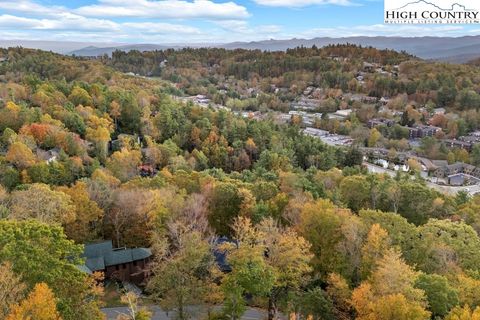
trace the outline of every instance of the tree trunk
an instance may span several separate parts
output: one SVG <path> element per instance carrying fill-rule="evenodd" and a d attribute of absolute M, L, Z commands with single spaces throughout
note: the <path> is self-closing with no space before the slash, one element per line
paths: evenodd
<path fill-rule="evenodd" d="M 118 229 L 115 230 L 116 246 L 118 248 L 120 248 L 120 230 Z"/>
<path fill-rule="evenodd" d="M 276 304 L 276 296 L 275 298 L 272 294 L 269 299 L 268 316 L 268 320 L 277 320 L 278 308 Z"/>
<path fill-rule="evenodd" d="M 181 297 L 178 304 L 178 316 L 177 314 L 178 319 L 183 320 L 187 318 L 185 318 L 184 309 L 184 305 L 183 300 Z"/>

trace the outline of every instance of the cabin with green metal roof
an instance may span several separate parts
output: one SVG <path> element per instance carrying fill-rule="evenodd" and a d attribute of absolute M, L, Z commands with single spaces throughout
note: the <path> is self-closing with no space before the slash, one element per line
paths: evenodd
<path fill-rule="evenodd" d="M 85 265 L 80 268 L 88 273 L 100 271 L 105 273 L 105 278 L 132 282 L 139 285 L 143 284 L 147 275 L 148 267 L 152 254 L 150 249 L 146 248 L 114 248 L 111 240 L 98 243 L 94 243 L 85 245 L 84 250 Z"/>

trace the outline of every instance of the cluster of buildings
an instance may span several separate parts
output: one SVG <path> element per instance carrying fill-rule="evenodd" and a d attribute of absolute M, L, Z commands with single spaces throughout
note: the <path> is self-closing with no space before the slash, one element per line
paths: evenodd
<path fill-rule="evenodd" d="M 411 127 L 405 126 L 401 126 L 408 131 L 410 139 L 422 138 L 435 136 L 439 132 L 443 130 L 439 127 L 427 125 L 416 125 Z M 393 127 L 396 123 L 396 121 L 391 119 L 379 118 L 375 118 L 368 121 L 367 125 L 370 129 L 381 126 Z"/>
<path fill-rule="evenodd" d="M 302 121 L 302 123 L 306 126 L 313 126 L 315 122 L 321 119 L 322 115 L 321 113 L 308 113 L 304 111 L 296 111 L 292 110 L 287 113 L 283 113 L 279 115 L 279 120 L 284 123 L 290 122 L 294 116 L 301 117 Z"/>
<path fill-rule="evenodd" d="M 297 110 L 315 111 L 319 108 L 322 101 L 318 99 L 307 98 L 303 97 L 298 101 L 292 103 L 291 106 L 292 109 Z"/>
<path fill-rule="evenodd" d="M 391 127 L 395 125 L 396 123 L 395 121 L 391 119 L 381 118 L 376 118 L 368 120 L 367 125 L 369 129 L 376 128 L 374 127 L 384 126 Z"/>
<path fill-rule="evenodd" d="M 480 143 L 480 131 L 475 131 L 466 136 L 459 137 L 458 139 L 447 139 L 443 140 L 443 142 L 447 148 L 459 148 L 464 149 L 470 152 L 475 144 Z"/>
<path fill-rule="evenodd" d="M 386 67 L 376 63 L 363 62 L 363 72 L 360 72 L 360 74 L 371 73 L 375 73 L 385 75 L 385 76 L 398 77 L 399 67 L 400 66 L 396 65 L 392 66 L 391 70 L 387 70 Z"/>
<path fill-rule="evenodd" d="M 293 117 L 301 117 L 302 123 L 305 127 L 309 127 L 314 126 L 315 122 L 321 120 L 324 115 L 323 113 L 311 113 L 304 111 L 293 110 L 286 113 L 282 113 L 278 116 L 277 120 L 282 123 L 286 123 L 291 121 Z M 328 113 L 326 114 L 330 120 L 335 119 L 342 121 L 347 119 L 350 115 L 352 113 L 352 109 L 342 109 L 344 110 L 339 110 L 333 113 Z"/>
<path fill-rule="evenodd" d="M 208 106 L 208 104 L 212 101 L 204 95 L 198 95 L 192 98 L 192 99 L 194 103 L 201 105 Z"/>
<path fill-rule="evenodd" d="M 375 104 L 379 102 L 380 100 L 379 98 L 366 95 L 367 94 L 346 94 L 342 96 L 343 101 L 344 100 L 349 100 L 355 102 L 359 102 L 367 104 Z"/>
<path fill-rule="evenodd" d="M 350 116 L 353 111 L 352 109 L 344 109 L 340 110 L 335 111 L 337 112 L 332 113 L 328 113 L 328 118 L 330 119 L 334 119 L 341 120 L 341 121 L 345 120 Z"/>
<path fill-rule="evenodd" d="M 364 160 L 387 169 L 398 171 L 409 171 L 408 164 L 408 160 L 412 159 L 418 162 L 421 167 L 420 175 L 425 178 L 437 184 L 442 184 L 450 186 L 460 186 L 480 184 L 480 168 L 473 165 L 460 162 L 449 164 L 444 160 L 432 160 L 418 156 L 412 152 L 398 152 L 393 160 L 388 158 L 389 150 L 382 148 L 362 148 L 365 155 Z"/>
<path fill-rule="evenodd" d="M 459 186 L 475 184 L 480 184 L 480 168 L 472 165 L 460 162 L 455 163 L 449 165 L 446 161 L 440 160 L 432 160 L 432 163 L 436 166 L 432 175 L 438 179 L 442 179 L 442 182 L 452 186 Z"/>
<path fill-rule="evenodd" d="M 412 139 L 420 138 L 431 137 L 435 136 L 438 132 L 442 131 L 442 129 L 438 127 L 425 125 L 417 125 L 419 126 L 409 127 L 403 127 L 408 130 L 409 134 L 409 138 Z"/>
<path fill-rule="evenodd" d="M 313 137 L 318 138 L 323 142 L 329 145 L 334 146 L 348 146 L 352 145 L 353 141 L 352 137 L 342 135 L 334 134 L 329 133 L 328 131 L 314 128 L 310 127 L 308 127 L 302 132 L 305 134 Z"/>

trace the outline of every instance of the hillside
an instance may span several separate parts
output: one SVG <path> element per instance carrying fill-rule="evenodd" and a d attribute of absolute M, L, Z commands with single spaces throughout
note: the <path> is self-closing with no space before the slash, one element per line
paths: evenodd
<path fill-rule="evenodd" d="M 424 122 L 430 109 L 439 106 L 449 109 L 438 121 L 449 135 L 480 128 L 478 66 L 424 62 L 406 53 L 347 45 L 297 48 L 281 52 L 263 52 L 259 50 L 191 49 L 144 52 L 114 52 L 112 57 L 93 60 L 16 47 L 0 51 L 0 289 L 0 319 L 23 319 L 33 311 L 47 314 L 38 319 L 103 320 L 101 308 L 116 293 L 135 313 L 136 318 L 149 319 L 148 306 L 153 304 L 179 318 L 240 319 L 249 306 L 275 319 L 282 313 L 303 319 L 401 319 L 416 320 L 469 318 L 472 313 L 479 314 L 480 262 L 480 197 L 463 192 L 450 196 L 428 187 L 419 162 L 403 159 L 410 169 L 393 175 L 369 173 L 364 162 L 364 150 L 386 150 L 392 162 L 409 147 L 405 127 L 366 128 L 366 121 L 392 112 L 391 120 L 414 124 Z M 332 145 L 306 132 L 302 117 L 295 106 L 313 102 L 322 114 L 311 126 L 333 138 L 352 133 L 351 145 Z M 454 161 L 478 163 L 480 152 L 455 149 L 442 160 L 456 168 L 465 165 Z M 445 147 L 436 144 L 437 135 L 422 138 L 416 151 L 443 154 Z M 158 72 L 155 78 L 124 74 Z M 134 294 L 131 282 L 142 289 L 142 298 Z M 332 133 L 317 129 L 325 124 Z M 332 115 L 345 114 L 341 121 Z M 392 136 L 381 136 L 390 129 Z"/>
<path fill-rule="evenodd" d="M 231 49 L 256 49 L 268 51 L 282 51 L 300 46 L 310 47 L 314 45 L 318 47 L 322 47 L 334 44 L 352 44 L 364 46 L 371 46 L 378 49 L 390 49 L 398 51 L 404 51 L 424 59 L 431 59 L 459 63 L 464 63 L 474 58 L 478 57 L 478 53 L 480 48 L 480 36 L 457 37 L 371 37 L 325 38 L 303 39 L 277 40 L 270 40 L 254 42 L 237 42 L 222 44 L 207 44 L 203 45 L 195 44 L 180 44 L 171 46 L 151 45 L 132 45 L 120 47 L 98 48 L 86 48 L 79 50 L 72 51 L 71 54 L 83 56 L 110 54 L 116 49 L 124 51 L 137 50 L 141 51 L 160 50 L 167 48 L 198 47 L 211 47 Z"/>

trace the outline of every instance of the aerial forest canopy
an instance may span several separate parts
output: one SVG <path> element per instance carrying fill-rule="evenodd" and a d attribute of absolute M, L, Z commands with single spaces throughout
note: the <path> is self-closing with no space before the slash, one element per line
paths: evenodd
<path fill-rule="evenodd" d="M 102 275 L 82 270 L 84 245 L 110 239 L 115 247 L 152 248 L 151 274 L 145 288 L 146 295 L 165 310 L 176 310 L 177 317 L 187 319 L 195 306 L 206 306 L 208 319 L 239 319 L 249 305 L 268 309 L 270 319 L 293 312 L 302 319 L 380 319 L 384 320 L 475 319 L 480 313 L 480 197 L 467 194 L 447 195 L 431 189 L 419 175 L 401 172 L 396 176 L 369 174 L 363 165 L 363 152 L 357 147 L 334 147 L 303 133 L 298 123 L 277 123 L 268 111 L 285 109 L 293 96 L 311 86 L 327 89 L 333 97 L 341 93 L 364 93 L 375 97 L 405 95 L 416 102 L 429 101 L 461 112 L 477 109 L 480 75 L 478 66 L 427 63 L 405 53 L 346 45 L 321 48 L 299 48 L 281 52 L 211 49 L 192 49 L 145 52 L 114 52 L 112 56 L 93 59 L 62 56 L 53 53 L 19 48 L 2 49 L 0 67 L 0 318 L 17 319 L 49 309 L 44 319 L 102 319 Z M 388 73 L 398 69 L 398 78 L 373 77 L 365 79 L 365 86 L 359 86 L 354 74 L 374 63 L 383 64 Z M 207 95 L 226 108 L 207 107 L 182 99 L 186 95 Z M 262 120 L 231 112 L 230 107 L 248 101 L 238 109 L 266 111 Z M 218 250 L 224 254 L 228 272 L 218 262 Z M 468 99 L 458 100 L 466 91 Z"/>

